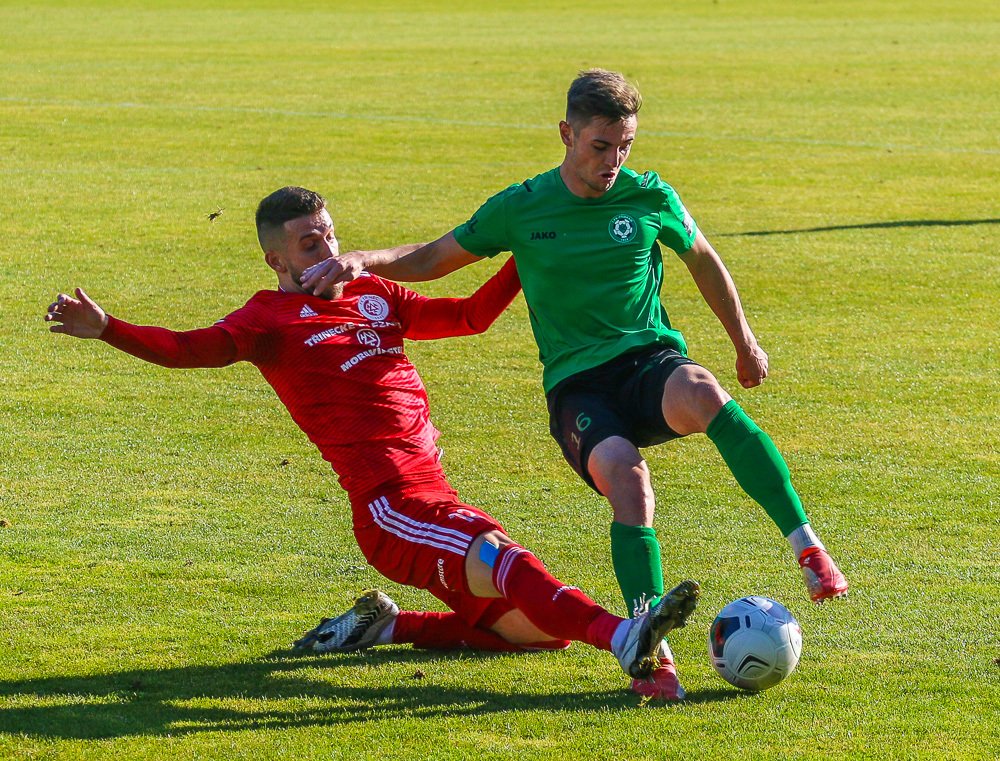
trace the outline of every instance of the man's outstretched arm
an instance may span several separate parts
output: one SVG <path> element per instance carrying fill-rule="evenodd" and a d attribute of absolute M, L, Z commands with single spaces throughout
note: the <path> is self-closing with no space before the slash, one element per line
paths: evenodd
<path fill-rule="evenodd" d="M 151 363 L 171 368 L 201 368 L 226 366 L 237 359 L 237 348 L 230 334 L 223 328 L 216 326 L 195 330 L 179 332 L 160 327 L 133 325 L 110 316 L 81 289 L 76 289 L 76 298 L 61 293 L 49 307 L 44 319 L 52 324 L 49 331 L 81 338 L 97 338 L 120 350 Z"/>
<path fill-rule="evenodd" d="M 520 290 L 520 282 L 514 259 L 510 257 L 503 267 L 467 298 L 427 298 L 408 291 L 409 297 L 401 304 L 400 311 L 404 327 L 404 336 L 413 339 L 433 339 L 478 334 L 488 329 L 511 303 Z"/>
<path fill-rule="evenodd" d="M 745 389 L 760 385 L 768 374 L 768 357 L 758 343 L 746 319 L 739 296 L 731 276 L 718 254 L 699 230 L 694 245 L 681 256 L 706 302 L 720 321 L 734 345 L 737 354 L 736 369 L 739 382 Z"/>
<path fill-rule="evenodd" d="M 303 272 L 300 282 L 306 291 L 319 295 L 334 283 L 354 280 L 363 270 L 395 281 L 412 282 L 436 279 L 483 258 L 469 252 L 459 245 L 453 233 L 450 232 L 435 241 L 424 244 L 408 244 L 388 249 L 347 252 L 314 265 Z"/>

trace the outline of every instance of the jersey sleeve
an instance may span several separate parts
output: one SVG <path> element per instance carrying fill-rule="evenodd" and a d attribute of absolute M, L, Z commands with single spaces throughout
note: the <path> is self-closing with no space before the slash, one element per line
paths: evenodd
<path fill-rule="evenodd" d="M 520 289 L 520 282 L 514 260 L 511 256 L 502 268 L 467 298 L 428 298 L 395 284 L 389 285 L 397 299 L 397 311 L 405 337 L 420 340 L 479 334 L 489 328 L 515 298 Z"/>
<path fill-rule="evenodd" d="M 266 359 L 274 347 L 272 310 L 267 308 L 266 299 L 268 292 L 262 291 L 255 295 L 241 308 L 218 321 L 215 326 L 228 333 L 236 349 L 235 361 L 243 361 L 258 362 Z"/>
<path fill-rule="evenodd" d="M 654 173 L 650 172 L 651 177 L 647 186 L 654 189 L 663 196 L 660 211 L 660 219 L 661 229 L 657 236 L 658 240 L 679 254 L 686 252 L 693 246 L 698 230 L 697 225 L 683 204 L 678 194 L 671 186 L 664 182 Z"/>
<path fill-rule="evenodd" d="M 477 256 L 492 257 L 503 251 L 510 250 L 507 221 L 507 204 L 510 196 L 520 188 L 521 184 L 515 184 L 488 199 L 468 221 L 456 228 L 453 232 L 457 242 L 467 251 Z"/>
<path fill-rule="evenodd" d="M 200 368 L 223 367 L 237 360 L 237 350 L 234 342 L 226 331 L 216 326 L 188 331 L 179 332 L 156 326 L 138 326 L 110 316 L 108 323 L 100 339 L 118 349 L 148 362 L 171 368 Z"/>

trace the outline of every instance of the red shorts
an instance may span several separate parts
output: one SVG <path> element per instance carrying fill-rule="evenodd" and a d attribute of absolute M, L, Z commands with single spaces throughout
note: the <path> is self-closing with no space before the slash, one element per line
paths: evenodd
<path fill-rule="evenodd" d="M 354 532 L 360 548 L 371 566 L 392 581 L 429 591 L 470 625 L 488 628 L 513 607 L 506 599 L 474 597 L 469 591 L 465 573 L 465 560 L 472 542 L 484 532 L 504 529 L 497 521 L 479 508 L 462 503 L 454 489 L 443 479 L 436 483 L 398 488 L 383 494 L 373 494 L 353 502 Z"/>

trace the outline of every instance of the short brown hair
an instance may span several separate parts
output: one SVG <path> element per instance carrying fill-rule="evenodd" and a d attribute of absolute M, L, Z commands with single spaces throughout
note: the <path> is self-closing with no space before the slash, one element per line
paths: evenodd
<path fill-rule="evenodd" d="M 566 120 L 576 132 L 595 118 L 603 118 L 609 121 L 619 121 L 635 115 L 641 107 L 642 99 L 638 90 L 619 73 L 601 69 L 591 69 L 580 73 L 572 83 L 567 94 Z"/>
<path fill-rule="evenodd" d="M 326 208 L 326 200 L 316 192 L 295 186 L 287 186 L 271 193 L 259 203 L 255 216 L 258 239 L 262 248 L 266 252 L 269 248 L 264 238 L 272 238 L 275 233 L 282 230 L 285 222 L 315 213 Z"/>

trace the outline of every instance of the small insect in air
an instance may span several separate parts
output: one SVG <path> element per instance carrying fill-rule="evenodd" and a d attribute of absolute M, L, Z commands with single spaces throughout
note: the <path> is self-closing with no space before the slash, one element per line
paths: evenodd
<path fill-rule="evenodd" d="M 223 215 L 224 211 L 224 207 L 220 207 L 214 212 L 212 212 L 207 215 L 207 219 L 211 222 L 213 222 L 218 218 Z"/>

